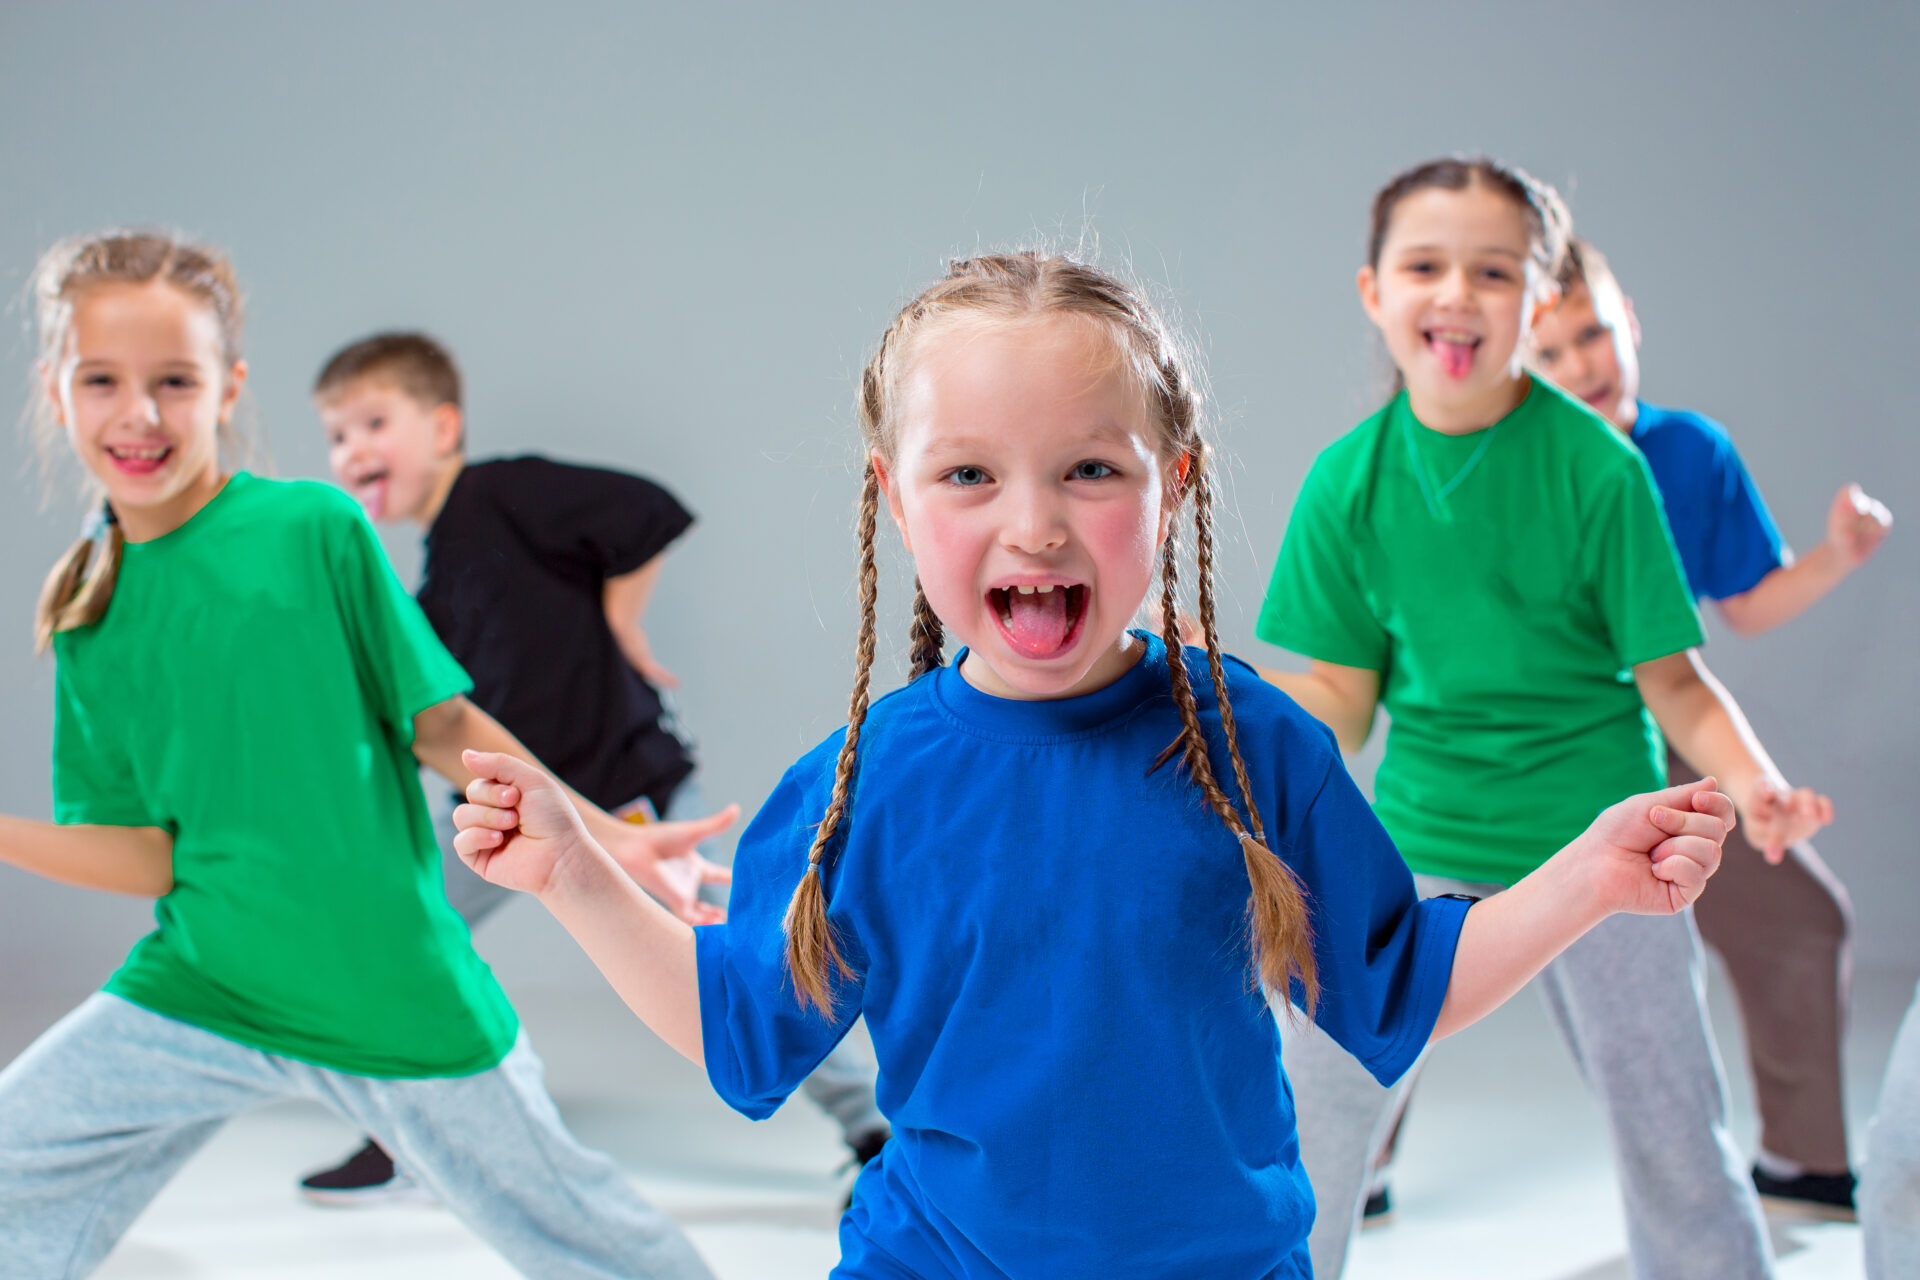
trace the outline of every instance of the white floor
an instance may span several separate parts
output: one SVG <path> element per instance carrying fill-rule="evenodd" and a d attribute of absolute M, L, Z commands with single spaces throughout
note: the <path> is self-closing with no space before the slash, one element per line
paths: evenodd
<path fill-rule="evenodd" d="M 1622 1227 L 1600 1123 L 1534 998 L 1529 994 L 1435 1056 L 1403 1144 L 1393 1225 L 1362 1234 L 1346 1274 L 1353 1280 L 1422 1276 L 1440 1280 L 1626 1280 Z M 731 1114 L 710 1095 L 699 1072 L 648 1035 L 608 994 L 566 995 L 520 988 L 514 998 L 549 1066 L 550 1086 L 580 1137 L 620 1158 L 643 1190 L 684 1225 L 723 1280 L 779 1280 L 823 1277 L 837 1259 L 833 1222 L 848 1177 L 835 1169 L 844 1155 L 833 1129 L 802 1100 L 760 1125 Z M 296 1175 L 341 1155 L 357 1141 L 345 1125 L 316 1107 L 286 1105 L 240 1117 L 206 1148 L 143 1216 L 100 1272 L 102 1280 L 342 1280 L 504 1279 L 514 1275 L 449 1215 L 433 1206 L 326 1211 L 304 1205 L 293 1192 Z M 1849 1068 L 1856 1145 L 1863 1134 L 1896 1022 L 1913 988 L 1912 974 L 1867 974 L 1858 979 Z M 1774 1222 L 1781 1280 L 1856 1277 L 1861 1269 L 1857 1227 Z M 0 1058 L 11 1057 L 52 1015 L 15 1008 L 0 1015 Z M 1739 1138 L 1749 1146 L 1753 1128 L 1747 1083 L 1736 1066 L 1733 1083 Z M 1731 1014 L 1716 993 L 1716 1017 L 1730 1064 L 1740 1063 Z"/>

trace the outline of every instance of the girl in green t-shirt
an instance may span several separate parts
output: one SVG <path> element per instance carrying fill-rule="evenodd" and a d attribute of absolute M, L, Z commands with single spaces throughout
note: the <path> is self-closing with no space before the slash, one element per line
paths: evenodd
<path fill-rule="evenodd" d="M 1533 320 L 1550 305 L 1569 222 L 1557 194 L 1519 170 L 1487 159 L 1442 159 L 1403 172 L 1377 193 L 1358 292 L 1399 373 L 1391 402 L 1319 455 L 1298 496 L 1259 619 L 1260 637 L 1311 659 L 1308 671 L 1263 671 L 1355 750 L 1385 705 L 1391 722 L 1376 782 L 1376 810 L 1427 892 L 1484 892 L 1531 871 L 1537 856 L 1609 803 L 1664 780 L 1663 738 L 1734 797 L 1749 840 L 1773 861 L 1832 818 L 1826 798 L 1786 784 L 1734 703 L 1698 660 L 1699 625 L 1644 460 L 1591 410 L 1523 371 L 1523 345 Z M 1698 1277 L 1767 1275 L 1772 1261 L 1758 1206 L 1726 1135 L 1724 1085 L 1695 978 L 1701 955 L 1690 914 L 1658 921 L 1614 921 L 1597 929 L 1542 973 L 1542 990 L 1608 1117 L 1619 1161 L 1636 1275 Z M 1322 1040 L 1300 1035 L 1289 1044 L 1287 1068 L 1301 1097 L 1302 1151 L 1322 1208 L 1313 1243 L 1317 1275 L 1337 1277 L 1394 1100 Z"/>
<path fill-rule="evenodd" d="M 240 352 L 242 300 L 230 266 L 217 251 L 160 233 L 109 232 L 62 241 L 44 256 L 34 278 L 41 342 L 39 417 L 48 435 L 63 435 L 105 497 L 103 523 L 53 570 L 39 606 L 38 641 L 55 649 L 54 823 L 0 816 L 0 859 L 55 880 L 157 899 L 156 926 L 108 983 L 0 1072 L 0 1232 L 8 1275 L 86 1275 L 192 1153 L 237 1111 L 290 1095 L 317 1099 L 379 1139 L 478 1234 L 527 1275 L 707 1277 L 693 1246 L 605 1157 L 581 1147 L 561 1123 L 515 1015 L 444 897 L 416 764 L 466 784 L 462 748 L 514 740 L 462 696 L 470 684 L 398 583 L 353 501 L 324 484 L 264 480 L 223 467 L 220 449 L 248 371 Z M 637 827 L 583 806 L 630 874 L 687 915 L 706 867 L 691 848 L 732 818 Z M 315 776 L 340 784 L 321 800 L 310 799 Z"/>

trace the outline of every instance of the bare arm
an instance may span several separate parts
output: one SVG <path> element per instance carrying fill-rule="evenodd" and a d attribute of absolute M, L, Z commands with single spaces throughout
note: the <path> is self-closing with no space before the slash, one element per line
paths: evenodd
<path fill-rule="evenodd" d="M 1787 846 L 1807 838 L 1833 818 L 1831 802 L 1807 788 L 1793 789 L 1761 745 L 1734 699 L 1706 668 L 1696 649 L 1637 665 L 1632 672 L 1642 698 L 1676 751 L 1698 771 L 1719 776 L 1749 827 L 1748 838 L 1772 862 L 1779 863 Z"/>
<path fill-rule="evenodd" d="M 0 815 L 0 860 L 53 881 L 147 898 L 163 897 L 173 888 L 172 837 L 158 826 L 130 827 L 85 824 L 65 825 Z"/>
<path fill-rule="evenodd" d="M 629 875 L 671 908 L 674 914 L 693 923 L 712 923 L 724 918 L 724 910 L 698 899 L 701 884 L 729 882 L 731 873 L 695 853 L 697 842 L 730 826 L 738 812 L 732 806 L 718 814 L 692 822 L 633 824 L 611 816 L 556 779 L 555 784 L 574 806 L 593 840 Z M 537 763 L 537 758 L 504 727 L 461 695 L 416 714 L 413 750 L 419 760 L 463 791 L 475 777 L 462 758 L 468 750 L 516 756 Z"/>
<path fill-rule="evenodd" d="M 606 580 L 603 591 L 603 608 L 609 627 L 627 662 L 650 684 L 658 688 L 678 688 L 679 680 L 653 656 L 649 639 L 644 628 L 644 615 L 660 574 L 666 553 L 660 552 L 634 571 Z"/>
<path fill-rule="evenodd" d="M 1654 915 L 1673 914 L 1693 902 L 1719 863 L 1722 844 L 1734 818 L 1732 803 L 1709 779 L 1651 794 L 1631 797 L 1605 810 L 1586 831 L 1525 879 L 1468 909 L 1458 941 L 1450 984 L 1431 1038 L 1437 1040 L 1465 1028 L 1505 1002 L 1552 960 L 1607 916 L 1620 912 Z"/>
<path fill-rule="evenodd" d="M 1843 581 L 1875 553 L 1890 531 L 1892 517 L 1889 508 L 1865 494 L 1858 485 L 1847 485 L 1837 494 L 1829 511 L 1827 537 L 1808 554 L 1773 570 L 1749 591 L 1717 601 L 1716 608 L 1731 629 L 1742 635 L 1758 635 L 1802 614 Z"/>
<path fill-rule="evenodd" d="M 474 871 L 495 884 L 535 894 L 578 942 L 631 1009 L 668 1044 L 697 1064 L 703 1061 L 695 944 L 692 929 L 646 897 L 592 838 L 555 780 L 516 757 L 470 751 L 465 757 L 476 780 L 467 788 L 469 802 L 456 809 L 456 850 Z"/>
<path fill-rule="evenodd" d="M 1333 730 L 1343 751 L 1356 752 L 1364 745 L 1375 717 L 1379 693 L 1379 673 L 1371 669 L 1337 665 L 1314 660 L 1306 673 L 1267 667 L 1255 667 L 1264 680 L 1282 690 L 1312 716 Z"/>

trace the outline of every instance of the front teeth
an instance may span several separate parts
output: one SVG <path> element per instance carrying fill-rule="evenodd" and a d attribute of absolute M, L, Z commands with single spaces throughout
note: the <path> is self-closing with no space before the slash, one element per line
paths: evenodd
<path fill-rule="evenodd" d="M 1028 595 L 1037 593 L 1044 594 L 1050 593 L 1055 589 L 1053 584 L 1036 586 L 1018 586 L 1014 588 L 1019 594 Z"/>

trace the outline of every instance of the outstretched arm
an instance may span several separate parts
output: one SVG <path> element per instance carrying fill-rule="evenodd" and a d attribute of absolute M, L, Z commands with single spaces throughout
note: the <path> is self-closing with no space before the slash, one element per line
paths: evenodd
<path fill-rule="evenodd" d="M 163 897 L 173 888 L 172 837 L 161 828 L 79 824 L 65 825 L 0 815 L 0 860 L 49 879 L 77 886 L 151 898 Z"/>
<path fill-rule="evenodd" d="M 1465 1028 L 1505 1002 L 1559 954 L 1607 916 L 1620 912 L 1657 915 L 1674 914 L 1692 902 L 1718 865 L 1725 836 L 1733 825 L 1734 807 L 1711 779 L 1630 798 L 1605 810 L 1582 835 L 1514 886 L 1471 907 L 1461 928 L 1449 987 L 1431 1038 L 1437 1040 Z"/>
<path fill-rule="evenodd" d="M 699 899 L 701 885 L 729 883 L 731 873 L 698 855 L 697 843 L 729 827 L 739 813 L 735 805 L 707 818 L 689 822 L 629 823 L 611 816 L 557 780 L 554 785 L 572 802 L 595 841 L 623 870 L 682 919 L 694 924 L 714 923 L 724 918 L 724 910 Z M 535 759 L 531 752 L 493 718 L 460 696 L 427 709 L 415 717 L 414 755 L 462 790 L 475 776 L 463 761 L 463 752 L 471 750 Z"/>
<path fill-rule="evenodd" d="M 1727 781 L 1725 790 L 1734 800 L 1748 829 L 1747 838 L 1771 864 L 1779 864 L 1789 846 L 1809 838 L 1833 819 L 1832 801 L 1809 788 L 1792 788 L 1761 745 L 1734 699 L 1706 668 L 1695 649 L 1637 665 L 1632 672 L 1642 698 L 1676 751 L 1700 773 L 1712 773 Z"/>
<path fill-rule="evenodd" d="M 672 690 L 680 685 L 678 678 L 654 657 L 644 625 L 644 614 L 658 580 L 667 553 L 661 551 L 636 570 L 606 580 L 603 590 L 603 610 L 611 632 L 627 662 L 652 686 Z"/>
<path fill-rule="evenodd" d="M 1875 553 L 1890 531 L 1892 516 L 1886 505 L 1868 496 L 1856 483 L 1840 489 L 1829 509 L 1827 537 L 1810 552 L 1770 572 L 1749 591 L 1717 601 L 1715 606 L 1730 628 L 1741 635 L 1758 635 L 1800 615 L 1833 589 Z"/>
<path fill-rule="evenodd" d="M 695 1063 L 704 1062 L 693 929 L 642 894 L 586 829 L 580 816 L 557 781 L 524 761 L 507 754 L 467 751 L 463 762 L 474 779 L 467 787 L 468 802 L 455 809 L 456 851 L 473 870 L 491 882 L 534 894 L 575 938 L 627 1004 L 658 1036 Z"/>
<path fill-rule="evenodd" d="M 1379 671 L 1340 665 L 1313 660 L 1305 673 L 1274 668 L 1255 667 L 1263 679 L 1284 691 L 1310 715 L 1332 729 L 1343 751 L 1356 752 L 1363 746 L 1371 730 L 1379 698 Z"/>

